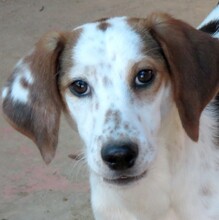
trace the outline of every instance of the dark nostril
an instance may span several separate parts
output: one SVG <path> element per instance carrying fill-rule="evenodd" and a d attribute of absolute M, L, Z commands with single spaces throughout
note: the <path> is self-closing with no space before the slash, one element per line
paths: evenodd
<path fill-rule="evenodd" d="M 109 167 L 110 168 L 114 170 L 124 170 L 132 167 L 134 164 L 138 155 L 138 148 L 136 144 L 130 143 L 129 144 L 115 145 L 117 144 L 112 145 L 108 145 L 102 148 L 101 153 L 102 158 L 103 160 Z"/>

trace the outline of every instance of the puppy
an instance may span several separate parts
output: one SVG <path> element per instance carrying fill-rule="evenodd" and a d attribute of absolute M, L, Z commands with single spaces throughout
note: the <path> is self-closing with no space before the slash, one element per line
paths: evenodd
<path fill-rule="evenodd" d="M 105 19 L 83 25 L 70 32 L 51 32 L 42 37 L 30 53 L 19 61 L 3 90 L 3 111 L 7 119 L 15 129 L 32 139 L 38 147 L 45 162 L 49 163 L 54 157 L 58 139 L 60 114 L 63 110 L 70 120 L 74 120 L 86 148 L 85 155 L 90 172 L 91 198 L 94 216 L 98 220 L 219 220 L 219 180 L 218 121 L 219 103 L 216 97 L 219 89 L 219 41 L 205 33 L 195 29 L 189 25 L 166 14 L 156 13 L 145 19 L 137 18 L 120 17 Z"/>

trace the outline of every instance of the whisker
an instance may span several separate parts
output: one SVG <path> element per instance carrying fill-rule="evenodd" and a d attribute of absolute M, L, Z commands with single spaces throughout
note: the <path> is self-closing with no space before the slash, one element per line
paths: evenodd
<path fill-rule="evenodd" d="M 68 157 L 74 160 L 78 161 L 82 159 L 83 159 L 83 153 L 79 153 L 81 154 L 69 154 Z"/>
<path fill-rule="evenodd" d="M 74 160 L 75 162 L 73 166 L 74 173 L 73 171 L 72 173 L 72 177 L 77 179 L 77 178 L 81 177 L 80 175 L 85 173 L 87 166 L 87 162 L 86 160 L 85 153 L 83 152 L 79 153 L 77 153 L 68 155 L 68 157 Z"/>

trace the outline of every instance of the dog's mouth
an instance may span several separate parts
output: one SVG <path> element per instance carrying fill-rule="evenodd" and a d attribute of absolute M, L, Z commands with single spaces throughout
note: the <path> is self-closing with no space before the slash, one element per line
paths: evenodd
<path fill-rule="evenodd" d="M 122 175 L 118 178 L 108 179 L 110 178 L 103 178 L 104 181 L 110 184 L 119 185 L 124 185 L 132 183 L 137 181 L 143 178 L 147 173 L 147 171 L 144 171 L 143 173 L 137 176 L 132 176 Z"/>

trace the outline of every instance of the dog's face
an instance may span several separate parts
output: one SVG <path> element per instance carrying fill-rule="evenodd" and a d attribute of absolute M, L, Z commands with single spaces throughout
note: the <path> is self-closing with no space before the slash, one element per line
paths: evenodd
<path fill-rule="evenodd" d="M 148 32 L 140 33 L 135 26 L 138 22 L 133 19 L 121 18 L 114 18 L 85 25 L 76 30 L 80 32 L 77 42 L 70 49 L 73 58 L 72 63 L 64 73 L 60 83 L 63 99 L 67 107 L 67 110 L 78 126 L 79 133 L 85 143 L 87 152 L 86 155 L 90 169 L 97 174 L 107 179 L 117 179 L 122 177 L 124 180 L 126 176 L 139 176 L 143 174 L 154 159 L 157 151 L 157 145 L 156 143 L 162 117 L 164 117 L 170 102 L 169 98 L 168 75 L 164 60 L 160 52 L 160 47 Z"/>
<path fill-rule="evenodd" d="M 57 33 L 50 33 L 42 38 L 31 53 L 19 62 L 3 91 L 3 109 L 5 114 L 14 127 L 32 139 L 38 146 L 45 161 L 49 163 L 54 156 L 58 133 L 60 113 L 62 109 L 76 122 L 79 133 L 86 146 L 86 156 L 91 172 L 102 177 L 106 182 L 115 183 L 125 183 L 140 179 L 145 175 L 159 152 L 159 140 L 163 122 L 170 113 L 171 107 L 176 105 L 184 130 L 193 141 L 198 141 L 199 123 L 200 115 L 203 109 L 218 91 L 218 57 L 214 50 L 219 51 L 218 42 L 205 34 L 198 31 L 186 24 L 167 15 L 154 15 L 147 19 L 125 18 L 117 18 L 105 19 L 78 27 L 73 32 Z M 214 55 L 207 57 L 211 50 Z"/>

